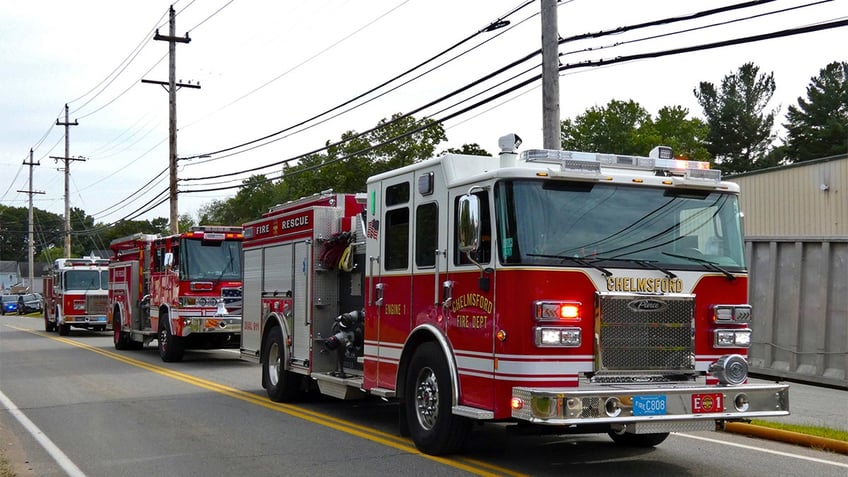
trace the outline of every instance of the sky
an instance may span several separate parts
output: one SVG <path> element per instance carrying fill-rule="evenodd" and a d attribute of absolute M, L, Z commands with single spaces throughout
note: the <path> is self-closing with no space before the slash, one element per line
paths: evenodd
<path fill-rule="evenodd" d="M 252 174 L 279 175 L 282 166 L 264 167 L 320 148 L 349 131 L 363 132 L 393 114 L 411 112 L 541 48 L 540 3 L 520 0 L 184 0 L 172 1 L 84 0 L 37 0 L 0 3 L 0 204 L 26 208 L 29 190 L 44 192 L 33 196 L 35 208 L 64 214 L 64 173 L 53 158 L 65 156 L 64 104 L 69 109 L 69 157 L 85 160 L 71 161 L 69 202 L 104 224 L 127 218 L 149 219 L 169 216 L 168 200 L 148 211 L 138 214 L 168 196 L 168 90 L 140 80 L 168 81 L 168 42 L 152 40 L 155 32 L 168 35 L 168 6 L 175 5 L 177 36 L 191 38 L 189 43 L 176 43 L 176 79 L 201 86 L 177 90 L 177 156 L 188 159 L 179 161 L 179 211 L 196 219 L 203 206 L 233 196 L 238 189 L 202 192 L 198 190 L 235 186 Z M 614 100 L 634 100 L 654 116 L 664 106 L 684 106 L 692 117 L 704 117 L 693 92 L 702 80 L 716 84 L 748 61 L 774 76 L 777 88 L 769 108 L 778 110 L 778 136 L 788 105 L 796 105 L 813 78 L 831 61 L 848 61 L 848 26 L 795 36 L 651 59 L 567 69 L 560 76 L 560 115 L 564 120 Z M 559 45 L 560 64 L 571 65 L 723 41 L 848 18 L 848 0 L 777 0 L 748 8 Z M 542 147 L 542 84 L 538 80 L 471 111 L 443 122 L 448 139 L 436 151 L 474 143 L 496 154 L 498 137 L 514 132 L 523 139 L 522 149 Z M 564 38 L 681 16 L 743 2 L 720 0 L 564 0 L 557 7 L 559 37 Z M 421 110 L 414 117 L 440 118 L 542 72 L 538 55 L 448 101 Z M 420 64 L 466 39 L 471 39 L 413 74 L 341 109 L 332 109 Z M 287 129 L 282 135 L 225 153 L 217 153 Z M 510 21 L 509 27 L 477 33 L 502 17 Z M 29 149 L 37 163 L 29 189 Z M 334 112 L 298 127 L 293 126 L 329 110 Z M 257 171 L 211 178 L 253 168 Z"/>

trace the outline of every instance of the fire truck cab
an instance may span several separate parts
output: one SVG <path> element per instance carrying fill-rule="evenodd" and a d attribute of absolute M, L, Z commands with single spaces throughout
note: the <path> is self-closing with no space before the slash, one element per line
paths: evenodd
<path fill-rule="evenodd" d="M 167 236 L 141 233 L 113 240 L 111 246 L 115 256 L 109 267 L 109 313 L 114 332 L 115 349 L 139 349 L 156 339 L 160 356 L 164 361 L 180 361 L 186 349 L 205 349 L 238 348 L 241 329 L 241 253 L 242 227 L 216 226 L 198 226 L 185 233 Z"/>
<path fill-rule="evenodd" d="M 369 394 L 400 401 L 399 427 L 424 453 L 439 454 L 459 451 L 474 421 L 507 422 L 564 433 L 604 432 L 621 445 L 656 446 L 675 430 L 713 430 L 727 422 L 789 413 L 787 384 L 747 384 L 747 350 L 751 343 L 753 315 L 747 301 L 747 277 L 736 184 L 726 182 L 706 163 L 674 159 L 669 148 L 657 148 L 647 157 L 546 150 L 517 151 L 518 137 L 502 137 L 499 158 L 448 154 L 369 178 L 365 195 L 326 192 L 275 207 L 258 220 L 245 224 L 242 356 L 262 362 L 262 383 L 273 401 L 290 400 L 314 384 L 325 394 L 348 400 Z"/>
<path fill-rule="evenodd" d="M 82 258 L 66 258 L 56 259 L 48 273 L 43 279 L 44 300 L 43 311 L 45 330 L 49 332 L 56 330 L 63 336 L 68 336 L 71 327 L 100 331 L 111 329 L 111 324 L 107 318 L 108 296 L 108 268 L 109 260 L 96 257 L 84 257 Z"/>

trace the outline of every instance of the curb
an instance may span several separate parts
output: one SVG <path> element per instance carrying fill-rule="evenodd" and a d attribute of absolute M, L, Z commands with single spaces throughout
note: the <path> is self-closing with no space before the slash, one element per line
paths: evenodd
<path fill-rule="evenodd" d="M 839 440 L 815 436 L 789 431 L 776 429 L 744 423 L 734 422 L 726 423 L 725 431 L 737 434 L 784 442 L 797 445 L 820 449 L 842 454 L 848 455 L 848 442 Z"/>

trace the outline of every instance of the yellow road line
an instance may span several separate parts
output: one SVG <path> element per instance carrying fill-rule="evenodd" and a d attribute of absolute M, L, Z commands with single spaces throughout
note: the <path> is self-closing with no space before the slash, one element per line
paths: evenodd
<path fill-rule="evenodd" d="M 41 336 L 102 355 L 109 358 L 167 377 L 240 400 L 311 422 L 326 427 L 378 443 L 480 476 L 495 476 L 506 475 L 514 477 L 521 477 L 525 475 L 505 468 L 468 458 L 455 459 L 439 457 L 421 453 L 409 439 L 370 428 L 357 428 L 358 424 L 325 414 L 313 411 L 289 404 L 274 402 L 265 397 L 184 373 L 155 366 L 115 352 L 109 351 L 67 338 L 51 336 L 44 332 L 9 325 L 11 328 Z"/>

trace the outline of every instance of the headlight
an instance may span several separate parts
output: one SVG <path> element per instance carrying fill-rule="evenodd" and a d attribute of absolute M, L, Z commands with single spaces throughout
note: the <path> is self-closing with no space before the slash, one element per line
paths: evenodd
<path fill-rule="evenodd" d="M 746 328 L 744 329 L 718 329 L 714 331 L 715 335 L 715 339 L 714 346 L 718 348 L 749 348 L 751 344 L 751 330 Z"/>
<path fill-rule="evenodd" d="M 582 343 L 582 331 L 578 328 L 537 327 L 535 334 L 535 345 L 542 347 L 579 347 Z"/>

